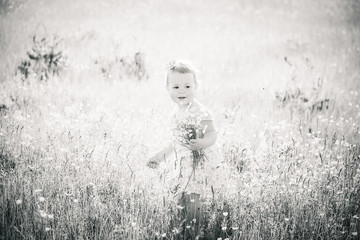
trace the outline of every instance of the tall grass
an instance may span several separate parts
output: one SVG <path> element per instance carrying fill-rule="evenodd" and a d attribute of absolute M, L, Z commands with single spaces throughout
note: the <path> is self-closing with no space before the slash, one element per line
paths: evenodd
<path fill-rule="evenodd" d="M 359 34 L 355 19 L 357 6 L 355 2 L 342 3 L 338 1 L 313 3 L 279 2 L 277 7 L 262 1 L 236 3 L 228 0 L 226 8 L 213 2 L 200 9 L 201 3 L 175 3 L 163 5 L 158 2 L 91 3 L 70 5 L 69 12 L 85 11 L 71 18 L 61 5 L 65 2 L 54 1 L 51 8 L 42 1 L 27 2 L 15 1 L 19 8 L 3 7 L 1 13 L 1 49 L 7 53 L 1 56 L 2 69 L 0 89 L 0 152 L 1 167 L 0 203 L 0 236 L 4 239 L 179 239 L 178 205 L 166 191 L 166 163 L 154 170 L 145 167 L 146 159 L 161 145 L 168 141 L 169 135 L 165 126 L 173 107 L 164 88 L 163 66 L 171 57 L 178 56 L 194 59 L 200 70 L 199 99 L 212 110 L 226 164 L 217 180 L 226 186 L 215 191 L 215 200 L 206 202 L 205 209 L 206 234 L 213 239 L 358 239 L 360 210 L 358 202 L 360 198 L 360 132 L 359 128 L 360 110 L 358 58 Z M 45 26 L 47 35 L 56 32 L 64 38 L 64 55 L 68 55 L 68 68 L 60 76 L 41 82 L 31 77 L 24 82 L 13 71 L 30 46 L 32 34 L 36 31 L 39 22 Z M 142 82 L 103 78 L 93 59 L 111 60 L 118 56 L 130 55 L 140 49 L 145 52 L 150 79 Z M 298 88 L 308 100 L 292 97 L 285 103 L 276 99 L 276 95 L 292 93 Z M 191 29 L 200 31 L 192 36 L 183 26 L 193 12 L 202 11 L 193 20 Z M 312 110 L 315 103 L 329 98 L 329 107 Z M 82 25 L 82 29 L 74 30 L 74 23 Z M 31 15 L 29 10 L 34 10 L 33 21 L 28 21 Z M 186 234 L 194 234 L 190 225 Z M 318 13 L 316 6 L 327 10 Z M 89 16 L 98 17 L 98 21 L 93 21 Z M 59 25 L 59 19 L 69 17 Z M 110 5 L 116 10 L 108 12 Z M 214 29 L 222 34 L 213 34 Z M 319 78 L 324 83 L 318 86 Z M 131 29 L 124 26 L 134 24 Z"/>
<path fill-rule="evenodd" d="M 2 85 L 8 91 L 3 101 L 11 102 L 10 97 L 17 99 L 11 106 L 11 110 L 2 113 L 1 122 L 2 193 L 2 234 L 6 239 L 31 238 L 110 238 L 151 239 L 166 233 L 168 237 L 175 235 L 175 229 L 169 229 L 169 223 L 176 215 L 176 203 L 170 201 L 162 181 L 165 169 L 154 171 L 145 168 L 146 157 L 157 147 L 150 142 L 166 142 L 160 137 L 166 134 L 162 127 L 167 108 L 148 109 L 141 104 L 135 107 L 140 95 L 156 103 L 151 90 L 147 93 L 138 89 L 154 87 L 150 84 L 125 82 L 109 84 L 102 82 L 94 82 L 80 83 L 55 80 L 47 83 L 32 82 L 24 85 L 20 82 L 7 82 Z M 280 122 L 272 122 L 273 115 L 260 127 L 259 133 L 247 142 L 236 134 L 236 122 L 224 117 L 222 124 L 226 129 L 221 137 L 226 161 L 239 171 L 223 171 L 220 181 L 227 181 L 231 183 L 225 191 L 216 194 L 216 201 L 208 205 L 209 210 L 209 230 L 218 237 L 275 239 L 282 238 L 318 238 L 322 239 L 355 237 L 359 226 L 358 216 L 359 182 L 359 105 L 351 106 L 347 104 L 342 109 L 342 116 L 336 117 L 330 112 L 324 112 L 306 121 L 300 117 L 292 121 L 285 119 Z M 222 231 L 223 212 L 228 212 L 227 221 L 233 230 Z M 358 102 L 357 92 L 348 93 L 354 103 Z M 133 101 L 126 93 L 130 88 L 134 94 Z M 92 95 L 92 89 L 100 90 Z M 120 101 L 124 97 L 130 101 Z"/>

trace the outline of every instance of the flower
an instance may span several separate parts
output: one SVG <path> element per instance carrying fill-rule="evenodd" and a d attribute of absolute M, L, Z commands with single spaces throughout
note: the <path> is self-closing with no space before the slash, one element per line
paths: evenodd
<path fill-rule="evenodd" d="M 38 198 L 40 202 L 44 202 L 45 200 L 45 198 L 44 197 L 40 197 Z"/>
<path fill-rule="evenodd" d="M 39 210 L 39 213 L 42 218 L 46 218 L 47 216 L 46 212 L 42 210 Z"/>
<path fill-rule="evenodd" d="M 22 204 L 22 199 L 18 199 L 17 201 L 16 199 L 16 204 L 18 205 Z"/>
<path fill-rule="evenodd" d="M 228 212 L 223 212 L 223 216 L 226 217 L 228 216 Z"/>
<path fill-rule="evenodd" d="M 201 120 L 203 116 L 193 113 L 188 112 L 188 113 L 180 117 L 174 121 L 173 131 L 175 139 L 182 145 L 188 144 L 191 140 L 195 139 L 202 138 L 206 129 L 201 124 Z M 192 150 L 193 160 L 193 168 L 195 169 L 199 164 L 204 162 L 206 158 L 204 150 Z"/>

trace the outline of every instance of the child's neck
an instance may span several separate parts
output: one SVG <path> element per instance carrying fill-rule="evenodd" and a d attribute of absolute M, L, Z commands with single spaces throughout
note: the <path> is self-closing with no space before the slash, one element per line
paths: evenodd
<path fill-rule="evenodd" d="M 194 104 L 195 100 L 192 100 L 192 101 L 186 104 L 178 104 L 178 108 L 180 112 L 181 111 L 182 112 L 187 110 Z"/>

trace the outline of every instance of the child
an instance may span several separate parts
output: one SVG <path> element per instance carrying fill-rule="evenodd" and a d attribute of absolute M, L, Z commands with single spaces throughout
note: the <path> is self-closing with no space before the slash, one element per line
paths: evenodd
<path fill-rule="evenodd" d="M 178 108 L 172 119 L 172 131 L 174 139 L 170 145 L 165 147 L 148 160 L 147 166 L 153 168 L 157 167 L 160 162 L 169 158 L 172 153 L 176 156 L 168 161 L 172 169 L 172 177 L 169 181 L 170 192 L 179 199 L 179 205 L 185 207 L 187 224 L 195 223 L 194 225 L 199 225 L 200 211 L 201 205 L 199 199 L 204 199 L 214 194 L 213 184 L 216 179 L 212 179 L 213 174 L 221 162 L 222 159 L 219 147 L 216 143 L 217 133 L 214 127 L 212 118 L 208 111 L 195 98 L 198 85 L 194 69 L 189 65 L 178 61 L 169 63 L 166 86 L 171 99 L 177 104 Z"/>

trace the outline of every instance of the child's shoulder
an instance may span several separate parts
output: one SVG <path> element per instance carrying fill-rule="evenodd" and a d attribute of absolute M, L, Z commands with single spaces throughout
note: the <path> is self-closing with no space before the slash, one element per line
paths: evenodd
<path fill-rule="evenodd" d="M 195 100 L 191 108 L 190 109 L 191 112 L 195 114 L 200 116 L 202 120 L 211 120 L 211 116 L 209 112 L 205 106 L 199 102 Z"/>

